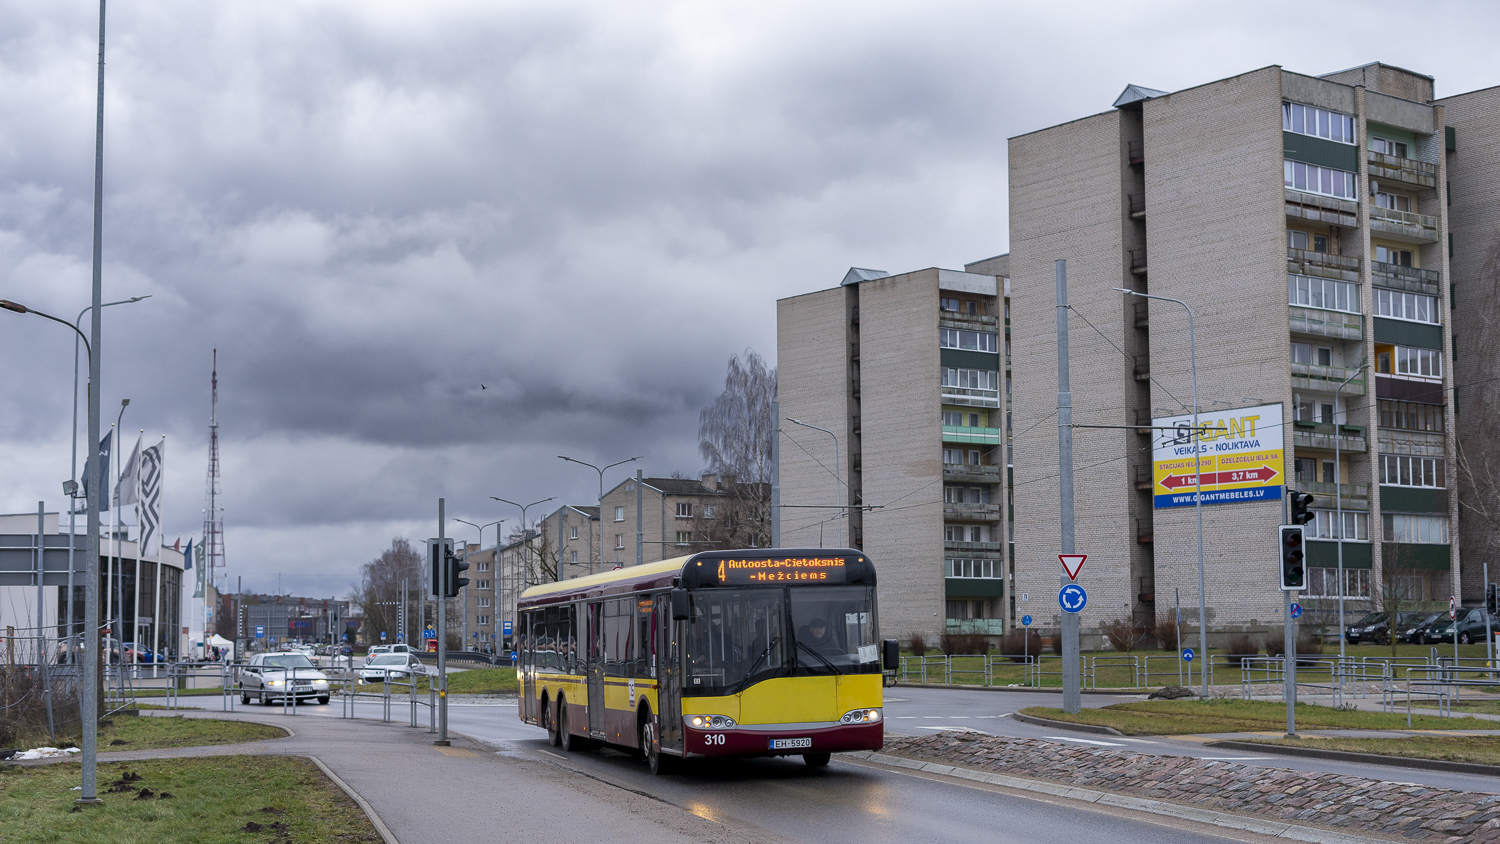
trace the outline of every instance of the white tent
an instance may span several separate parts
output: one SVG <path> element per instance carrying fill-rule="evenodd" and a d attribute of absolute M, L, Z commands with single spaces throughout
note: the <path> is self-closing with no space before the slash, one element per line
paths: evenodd
<path fill-rule="evenodd" d="M 208 647 L 224 649 L 227 659 L 232 661 L 234 657 L 234 642 L 215 633 L 207 642 Z"/>

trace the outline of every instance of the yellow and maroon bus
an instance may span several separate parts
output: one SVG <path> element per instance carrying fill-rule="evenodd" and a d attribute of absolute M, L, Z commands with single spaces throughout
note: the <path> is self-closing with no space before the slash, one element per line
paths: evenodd
<path fill-rule="evenodd" d="M 833 751 L 877 750 L 883 746 L 882 657 L 893 660 L 896 642 L 878 639 L 875 569 L 864 553 L 849 549 L 757 549 L 709 552 L 528 588 L 519 599 L 517 633 L 520 718 L 545 729 L 551 743 L 569 751 L 604 743 L 640 751 L 656 774 L 682 758 L 801 755 L 808 766 L 826 766 Z"/>

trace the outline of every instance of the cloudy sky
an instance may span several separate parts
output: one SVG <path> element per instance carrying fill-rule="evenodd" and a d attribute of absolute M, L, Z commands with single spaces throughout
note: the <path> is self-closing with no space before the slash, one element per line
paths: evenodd
<path fill-rule="evenodd" d="M 219 351 L 221 445 L 228 573 L 253 590 L 340 596 L 393 536 L 432 536 L 439 495 L 454 516 L 481 523 L 518 515 L 488 499 L 593 501 L 598 476 L 555 455 L 602 463 L 641 453 L 647 474 L 696 473 L 696 414 L 720 391 L 727 357 L 748 348 L 774 359 L 776 298 L 835 285 L 851 264 L 894 271 L 961 264 L 1006 251 L 1006 137 L 1105 110 L 1127 82 L 1174 90 L 1272 64 L 1315 75 L 1379 59 L 1436 76 L 1439 97 L 1500 83 L 1491 40 L 1500 16 L 1489 4 L 779 2 L 218 2 L 134 0 L 110 7 L 106 100 L 105 298 L 153 297 L 105 311 L 103 403 L 109 420 L 126 397 L 125 430 L 168 439 L 165 522 L 168 541 L 202 532 L 212 350 Z M 83 0 L 0 0 L 0 295 L 70 319 L 89 303 L 97 5 Z M 69 469 L 72 341 L 61 325 L 0 313 L 0 513 L 58 507 Z"/>

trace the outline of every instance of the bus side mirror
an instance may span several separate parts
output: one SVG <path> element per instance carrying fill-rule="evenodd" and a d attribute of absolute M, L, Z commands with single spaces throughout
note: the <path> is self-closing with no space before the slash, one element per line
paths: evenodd
<path fill-rule="evenodd" d="M 672 618 L 675 621 L 688 620 L 690 617 L 690 610 L 688 596 L 688 592 L 684 589 L 675 589 L 670 592 L 670 598 Z"/>
<path fill-rule="evenodd" d="M 894 639 L 886 639 L 882 642 L 884 670 L 899 670 L 900 644 L 898 640 Z"/>

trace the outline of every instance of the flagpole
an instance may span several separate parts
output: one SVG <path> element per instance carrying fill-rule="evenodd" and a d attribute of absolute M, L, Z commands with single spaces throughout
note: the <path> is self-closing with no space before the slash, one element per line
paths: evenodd
<path fill-rule="evenodd" d="M 164 582 L 161 560 L 162 520 L 159 507 L 163 475 L 165 434 L 157 447 L 155 494 L 157 508 L 153 514 L 155 522 L 154 535 L 157 539 L 158 548 L 155 557 L 155 570 L 152 627 L 152 651 L 158 655 L 163 650 L 160 635 L 160 620 L 161 600 Z M 156 677 L 156 664 L 154 660 L 152 675 Z"/>

